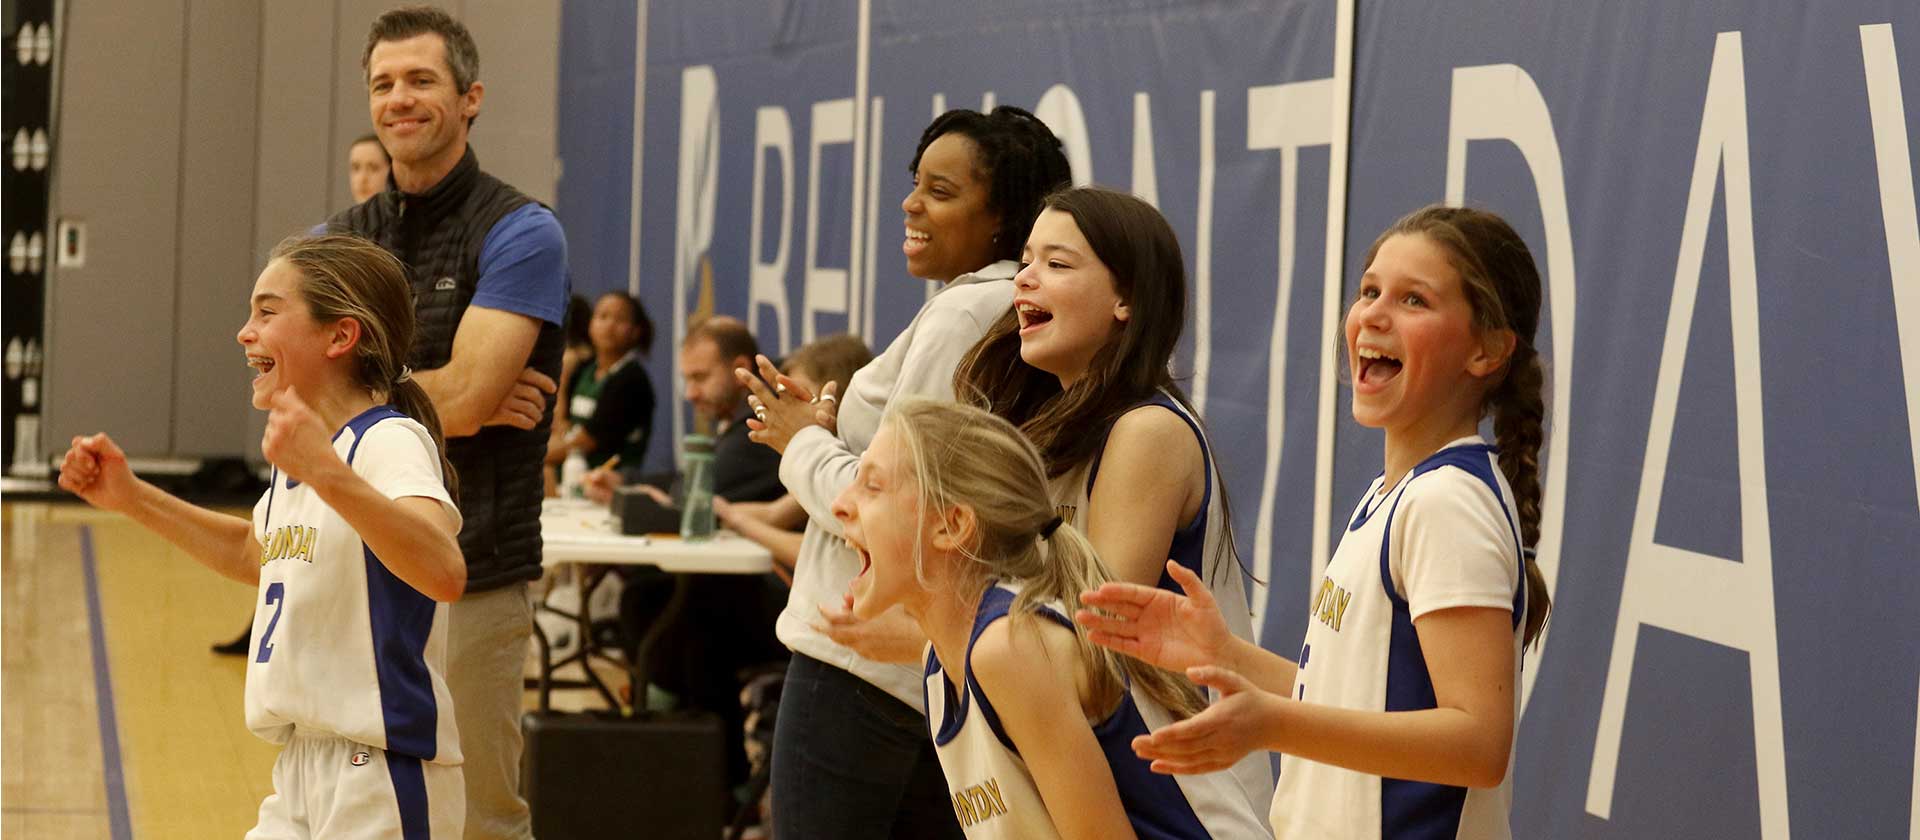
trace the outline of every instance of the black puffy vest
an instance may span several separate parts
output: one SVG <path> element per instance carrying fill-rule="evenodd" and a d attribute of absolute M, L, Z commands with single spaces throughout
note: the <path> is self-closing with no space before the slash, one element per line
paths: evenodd
<path fill-rule="evenodd" d="M 487 235 L 504 216 L 534 200 L 479 169 L 471 147 L 445 179 L 423 194 L 413 195 L 391 189 L 328 220 L 328 231 L 360 235 L 379 243 L 407 266 L 419 323 L 409 363 L 416 370 L 440 369 L 450 360 L 455 332 L 478 287 L 480 254 Z M 447 439 L 448 457 L 458 474 L 459 504 L 464 523 L 458 538 L 468 567 L 467 592 L 481 592 L 540 577 L 542 548 L 539 517 L 544 492 L 542 468 L 552 415 L 551 407 L 534 430 L 489 425 L 470 437 Z M 565 341 L 561 328 L 544 321 L 528 364 L 557 380 Z"/>

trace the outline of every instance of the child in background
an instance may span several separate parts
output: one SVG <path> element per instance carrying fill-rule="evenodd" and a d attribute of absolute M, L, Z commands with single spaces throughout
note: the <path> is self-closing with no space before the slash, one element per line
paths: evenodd
<path fill-rule="evenodd" d="M 629 468 L 640 468 L 650 436 L 656 395 L 644 363 L 653 335 L 653 324 L 641 302 L 625 292 L 606 292 L 593 305 L 588 331 L 594 354 L 577 365 L 565 383 L 567 428 L 556 444 L 550 442 L 547 462 L 553 463 L 576 451 L 584 455 L 587 466 L 597 468 L 617 455 Z"/>

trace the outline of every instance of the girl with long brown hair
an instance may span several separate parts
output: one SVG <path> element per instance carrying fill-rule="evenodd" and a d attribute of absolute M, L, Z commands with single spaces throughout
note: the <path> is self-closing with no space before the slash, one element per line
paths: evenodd
<path fill-rule="evenodd" d="M 1433 836 L 1502 840 L 1510 836 L 1511 773 L 1523 649 L 1538 637 L 1550 606 L 1531 548 L 1539 534 L 1543 367 L 1533 345 L 1541 301 L 1540 277 L 1526 245 L 1505 221 L 1486 211 L 1434 206 L 1404 216 L 1374 242 L 1343 328 L 1357 422 L 1384 430 L 1384 469 L 1359 501 L 1313 598 L 1307 633 L 1296 662 L 1229 635 L 1204 586 L 1186 570 L 1168 564 L 1185 593 L 1112 583 L 1085 593 L 1083 602 L 1108 613 L 1078 612 L 1097 643 L 1190 676 L 1226 695 L 1204 713 L 1135 741 L 1134 749 L 1161 773 L 1204 773 L 1262 751 L 1282 752 L 1282 768 L 1269 819 L 1279 837 L 1335 838 Z M 1478 425 L 1491 414 L 1498 447 L 1479 438 Z"/>
<path fill-rule="evenodd" d="M 123 451 L 104 433 L 74 438 L 61 466 L 60 485 L 96 507 L 126 514 L 219 574 L 259 587 L 246 678 L 245 718 L 255 735 L 285 747 L 274 765 L 273 793 L 262 803 L 254 836 L 309 837 L 318 834 L 458 838 L 465 818 L 462 759 L 445 672 L 448 635 L 446 605 L 463 594 L 467 571 L 456 540 L 461 523 L 436 413 L 404 364 L 414 337 L 413 303 L 402 265 L 378 245 L 350 236 L 291 238 L 275 248 L 251 295 L 248 318 L 236 337 L 253 369 L 252 405 L 270 413 L 260 449 L 274 471 L 250 520 L 197 507 L 133 476 Z"/>
<path fill-rule="evenodd" d="M 1084 532 L 1119 580 L 1177 589 L 1164 567 L 1169 557 L 1206 582 L 1228 627 L 1238 638 L 1252 638 L 1246 582 L 1235 555 L 1225 487 L 1200 418 L 1174 380 L 1169 364 L 1185 323 L 1186 288 L 1183 252 L 1170 226 L 1155 208 L 1134 196 L 1103 188 L 1081 187 L 1048 196 L 1022 252 L 1013 309 L 992 326 L 955 372 L 957 395 L 1016 424 L 1044 456 L 1052 500 L 1061 513 Z M 1252 756 L 1233 769 L 1251 803 L 1266 803 L 1274 786 L 1269 762 Z"/>

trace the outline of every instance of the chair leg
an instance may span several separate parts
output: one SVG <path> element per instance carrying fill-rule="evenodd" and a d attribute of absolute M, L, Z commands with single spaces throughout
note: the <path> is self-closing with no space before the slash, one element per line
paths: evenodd
<path fill-rule="evenodd" d="M 726 840 L 741 840 L 747 827 L 747 822 L 770 785 L 771 779 L 771 768 L 770 764 L 758 772 L 749 780 L 748 789 L 749 794 L 745 802 L 739 808 L 728 829 Z"/>

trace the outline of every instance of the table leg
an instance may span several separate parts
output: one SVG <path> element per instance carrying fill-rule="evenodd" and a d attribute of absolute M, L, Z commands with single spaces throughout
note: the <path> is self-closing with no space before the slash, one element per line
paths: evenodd
<path fill-rule="evenodd" d="M 592 632 L 590 602 L 592 593 L 604 579 L 607 570 L 601 569 L 587 573 L 584 579 L 577 579 L 581 593 L 579 611 L 570 613 L 552 606 L 544 597 L 536 608 L 574 621 L 580 645 L 575 652 L 557 661 L 552 660 L 550 644 L 536 622 L 535 635 L 541 649 L 540 707 L 543 712 L 549 708 L 551 688 L 556 685 L 567 687 L 593 687 L 606 702 L 609 709 L 620 711 L 625 708 L 618 697 L 594 671 L 590 663 L 593 656 L 611 659 L 600 652 Z M 555 679 L 552 675 L 555 670 L 576 662 L 580 664 L 584 673 L 584 679 L 579 681 Z"/>
<path fill-rule="evenodd" d="M 629 664 L 629 674 L 632 682 L 635 699 L 633 709 L 637 714 L 646 711 L 649 665 L 654 651 L 667 631 L 680 617 L 688 600 L 692 575 L 679 573 L 674 575 L 675 580 L 673 592 L 666 606 L 646 630 L 638 644 L 635 661 Z"/>

